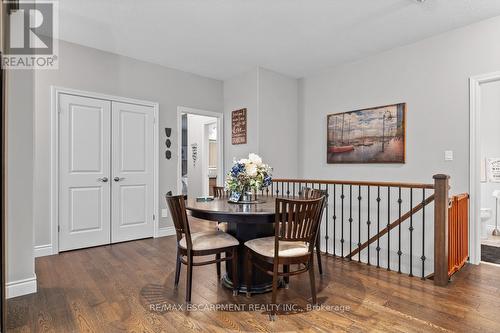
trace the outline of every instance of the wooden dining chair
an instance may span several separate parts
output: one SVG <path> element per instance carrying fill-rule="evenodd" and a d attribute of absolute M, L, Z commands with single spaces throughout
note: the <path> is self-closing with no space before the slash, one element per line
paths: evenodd
<path fill-rule="evenodd" d="M 177 240 L 177 249 L 175 279 L 174 286 L 177 288 L 180 276 L 181 263 L 187 265 L 186 303 L 191 301 L 192 275 L 193 266 L 199 266 L 213 264 L 217 264 L 217 276 L 220 281 L 220 262 L 230 260 L 232 261 L 233 295 L 237 295 L 239 287 L 237 267 L 238 257 L 237 257 L 239 241 L 232 236 L 222 231 L 218 230 L 198 232 L 191 234 L 185 206 L 185 201 L 183 195 L 175 196 L 170 196 L 166 195 L 166 201 L 172 216 L 176 232 Z M 215 259 L 207 261 L 197 262 L 192 261 L 195 256 L 215 255 Z M 220 257 L 222 253 L 226 253 L 224 257 Z"/>
<path fill-rule="evenodd" d="M 322 196 L 325 196 L 325 198 L 321 212 L 319 223 L 321 226 L 322 216 L 327 203 L 327 191 L 325 190 L 318 189 L 314 189 L 306 187 L 307 188 L 303 188 L 302 193 L 303 197 L 307 199 L 314 198 L 318 198 Z M 322 268 L 321 254 L 320 245 L 321 240 L 320 239 L 320 232 L 318 231 L 316 245 L 316 254 L 318 266 L 318 270 L 320 275 L 323 273 Z M 319 225 L 318 230 L 320 229 Z"/>
<path fill-rule="evenodd" d="M 226 187 L 218 186 L 213 186 L 212 189 L 213 189 L 213 193 L 215 198 L 223 198 L 228 197 L 228 193 L 225 188 Z"/>
<path fill-rule="evenodd" d="M 317 303 L 313 263 L 314 251 L 319 225 L 319 221 L 325 197 L 319 198 L 296 200 L 277 198 L 275 206 L 275 236 L 255 239 L 245 242 L 246 252 L 246 274 L 247 298 L 250 294 L 252 275 L 254 266 L 266 273 L 273 276 L 272 289 L 272 298 L 273 310 L 270 315 L 270 320 L 275 320 L 276 316 L 275 312 L 278 286 L 278 280 L 281 276 L 285 278 L 309 271 L 312 300 L 313 305 Z M 292 264 L 297 266 L 296 271 L 289 270 Z M 265 266 L 269 264 L 273 266 L 272 272 Z M 283 271 L 279 272 L 279 265 L 283 265 Z"/>

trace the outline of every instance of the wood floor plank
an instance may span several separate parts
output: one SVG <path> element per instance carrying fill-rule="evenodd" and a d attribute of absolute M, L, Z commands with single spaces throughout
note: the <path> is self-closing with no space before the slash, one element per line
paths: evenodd
<path fill-rule="evenodd" d="M 278 293 L 278 302 L 296 305 L 292 312 L 279 314 L 277 322 L 270 322 L 264 306 L 270 302 L 270 294 L 257 295 L 247 298 L 243 295 L 235 296 L 221 285 L 216 276 L 215 266 L 194 267 L 192 305 L 206 308 L 202 311 L 188 311 L 184 303 L 186 270 L 182 268 L 179 289 L 173 288 L 176 242 L 174 236 L 157 239 L 148 239 L 68 252 L 36 259 L 36 270 L 38 281 L 38 293 L 8 300 L 8 332 L 187 332 L 191 331 L 216 332 L 341 332 L 500 332 L 500 267 L 486 265 L 474 266 L 468 265 L 453 277 L 453 282 L 446 287 L 435 287 L 431 281 L 425 281 L 358 263 L 330 257 L 323 257 L 323 276 L 317 276 L 318 299 L 323 308 L 308 310 L 310 295 L 308 276 L 291 277 L 290 289 L 281 289 Z M 213 228 L 215 224 L 197 221 L 193 225 L 193 230 Z M 260 305 L 261 309 L 248 310 L 251 305 Z M 238 306 L 248 311 L 242 311 L 228 305 Z"/>

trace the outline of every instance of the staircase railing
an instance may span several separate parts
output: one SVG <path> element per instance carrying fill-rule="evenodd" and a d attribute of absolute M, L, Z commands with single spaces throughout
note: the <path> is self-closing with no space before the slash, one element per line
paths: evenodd
<path fill-rule="evenodd" d="M 448 205 L 449 177 L 445 175 L 434 175 L 434 183 L 379 182 L 359 181 L 295 179 L 274 179 L 271 187 L 263 191 L 260 195 L 289 197 L 300 196 L 305 188 L 313 188 L 323 190 L 327 196 L 326 209 L 320 229 L 321 249 L 326 254 L 360 262 L 414 276 L 419 276 L 423 279 L 433 273 L 435 285 L 445 285 L 448 281 Z"/>

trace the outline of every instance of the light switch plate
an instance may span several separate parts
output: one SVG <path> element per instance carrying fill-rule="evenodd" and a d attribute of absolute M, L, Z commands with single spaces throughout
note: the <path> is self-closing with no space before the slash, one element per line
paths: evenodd
<path fill-rule="evenodd" d="M 453 151 L 451 150 L 446 150 L 444 156 L 445 154 L 445 161 L 452 161 L 453 159 Z"/>
<path fill-rule="evenodd" d="M 168 217 L 168 209 L 162 209 L 161 212 L 161 216 L 164 218 Z"/>

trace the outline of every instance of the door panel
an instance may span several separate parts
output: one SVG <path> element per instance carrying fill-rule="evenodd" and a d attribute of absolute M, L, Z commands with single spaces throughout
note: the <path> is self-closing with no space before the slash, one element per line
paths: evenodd
<path fill-rule="evenodd" d="M 61 94 L 59 108 L 60 143 L 59 162 L 59 250 L 62 251 L 105 244 L 110 244 L 110 222 L 111 196 L 109 176 L 110 178 L 110 154 L 111 102 L 71 95 Z"/>
<path fill-rule="evenodd" d="M 112 194 L 112 243 L 153 236 L 153 179 L 154 175 L 153 158 L 154 136 L 153 138 L 154 112 L 152 107 L 141 106 L 127 103 L 112 102 L 112 144 L 113 150 L 112 165 L 113 175 Z"/>

